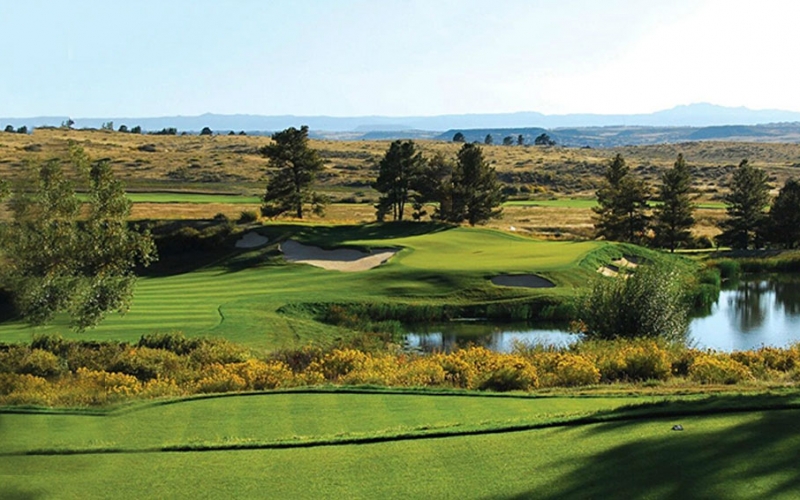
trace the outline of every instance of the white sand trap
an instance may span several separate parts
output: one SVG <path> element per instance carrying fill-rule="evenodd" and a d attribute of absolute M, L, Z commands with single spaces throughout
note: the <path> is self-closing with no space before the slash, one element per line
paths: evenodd
<path fill-rule="evenodd" d="M 619 272 L 617 267 L 616 269 L 611 266 L 602 266 L 597 269 L 597 272 L 603 275 L 604 276 L 610 277 L 614 277 L 618 276 Z"/>
<path fill-rule="evenodd" d="M 280 249 L 284 254 L 285 259 L 290 262 L 307 264 L 329 270 L 334 270 L 346 272 L 355 272 L 368 270 L 376 267 L 387 261 L 397 253 L 396 249 L 385 248 L 375 249 L 369 253 L 351 249 L 338 249 L 328 250 L 313 246 L 305 245 L 292 240 L 288 240 L 280 245 Z"/>
<path fill-rule="evenodd" d="M 252 231 L 247 233 L 235 243 L 235 248 L 254 248 L 262 246 L 268 243 L 269 239 L 266 237 L 257 233 L 257 232 Z"/>
<path fill-rule="evenodd" d="M 495 285 L 513 287 L 536 288 L 551 288 L 557 286 L 552 282 L 539 276 L 532 274 L 521 274 L 517 275 L 500 275 L 491 278 L 491 282 Z"/>
<path fill-rule="evenodd" d="M 634 269 L 639 266 L 634 257 L 623 256 L 622 258 L 612 261 L 612 264 L 618 268 L 623 268 Z"/>

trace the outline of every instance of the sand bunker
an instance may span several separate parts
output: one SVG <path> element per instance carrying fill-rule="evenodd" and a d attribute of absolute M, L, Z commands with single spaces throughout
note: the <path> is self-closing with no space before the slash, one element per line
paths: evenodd
<path fill-rule="evenodd" d="M 252 231 L 247 233 L 240 239 L 235 243 L 235 248 L 254 248 L 262 246 L 268 243 L 269 239 L 266 237 L 257 233 L 257 232 Z"/>
<path fill-rule="evenodd" d="M 638 263 L 635 257 L 627 256 L 623 256 L 622 258 L 612 261 L 612 264 L 618 268 L 623 268 L 634 269 L 638 267 Z"/>
<path fill-rule="evenodd" d="M 610 264 L 604 266 L 600 266 L 596 271 L 606 277 L 615 277 L 619 275 L 621 270 L 626 270 L 631 271 L 639 266 L 638 257 L 628 256 L 624 256 L 616 260 L 612 260 Z"/>
<path fill-rule="evenodd" d="M 351 249 L 340 249 L 326 250 L 318 247 L 305 245 L 290 239 L 280 245 L 280 249 L 284 254 L 284 258 L 290 262 L 307 264 L 329 270 L 335 270 L 347 272 L 365 271 L 374 268 L 387 261 L 397 253 L 396 249 L 386 248 L 374 249 L 369 253 Z"/>
<path fill-rule="evenodd" d="M 619 272 L 619 268 L 612 266 L 601 266 L 596 271 L 604 276 L 610 277 L 614 277 L 618 276 Z"/>
<path fill-rule="evenodd" d="M 539 276 L 532 274 L 520 274 L 516 275 L 500 275 L 491 278 L 491 282 L 495 285 L 513 287 L 538 288 L 551 288 L 557 286 L 552 282 Z"/>

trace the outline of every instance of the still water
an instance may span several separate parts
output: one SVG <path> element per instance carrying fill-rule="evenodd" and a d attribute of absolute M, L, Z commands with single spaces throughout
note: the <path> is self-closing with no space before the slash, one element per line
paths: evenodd
<path fill-rule="evenodd" d="M 784 347 L 800 341 L 800 275 L 771 275 L 750 278 L 739 281 L 722 290 L 718 299 L 707 316 L 694 318 L 690 323 L 689 334 L 689 344 L 700 349 L 710 348 L 721 351 L 748 350 L 764 346 Z M 516 341 L 567 345 L 579 339 L 577 335 L 566 332 L 563 325 L 538 325 L 457 321 L 412 330 L 406 337 L 408 347 L 425 351 L 443 350 L 448 351 L 471 344 L 484 346 L 496 351 L 509 352 Z"/>

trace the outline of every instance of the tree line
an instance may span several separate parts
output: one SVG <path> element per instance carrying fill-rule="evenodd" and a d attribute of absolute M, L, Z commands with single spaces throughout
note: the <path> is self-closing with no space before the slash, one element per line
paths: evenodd
<path fill-rule="evenodd" d="M 372 186 L 381 194 L 375 207 L 377 221 L 403 221 L 409 205 L 413 210 L 411 218 L 418 220 L 427 214 L 433 219 L 455 223 L 466 221 L 473 226 L 500 215 L 503 197 L 495 169 L 485 160 L 482 149 L 476 144 L 464 143 L 454 159 L 438 154 L 430 158 L 424 158 L 414 141 L 393 141 L 379 163 L 378 175 Z M 261 211 L 265 217 L 274 217 L 288 212 L 302 219 L 308 206 L 317 214 L 323 213 L 327 199 L 312 189 L 314 180 L 324 165 L 317 152 L 308 146 L 308 126 L 297 129 L 293 127 L 272 135 L 272 143 L 259 150 L 277 170 L 268 181 Z M 425 207 L 435 207 L 430 215 Z"/>
<path fill-rule="evenodd" d="M 691 170 L 680 153 L 672 168 L 662 173 L 655 193 L 641 180 L 632 175 L 621 154 L 617 154 L 609 163 L 605 171 L 602 185 L 596 192 L 598 205 L 594 208 L 596 236 L 610 240 L 649 245 L 674 251 L 678 248 L 691 246 L 693 239 L 691 230 L 695 223 L 696 197 L 693 193 Z M 726 209 L 726 217 L 718 223 L 721 232 L 716 238 L 717 244 L 735 249 L 762 248 L 768 246 L 795 248 L 800 246 L 800 181 L 790 178 L 770 204 L 770 187 L 767 174 L 744 159 L 735 170 L 723 199 Z M 650 201 L 658 202 L 652 208 Z"/>

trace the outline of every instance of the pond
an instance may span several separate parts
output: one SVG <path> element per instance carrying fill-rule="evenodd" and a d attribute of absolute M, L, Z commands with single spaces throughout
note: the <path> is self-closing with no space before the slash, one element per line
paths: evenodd
<path fill-rule="evenodd" d="M 767 276 L 754 276 L 729 284 L 722 290 L 716 303 L 712 306 L 710 314 L 692 319 L 689 329 L 689 345 L 702 349 L 708 348 L 720 351 L 749 350 L 764 346 L 784 347 L 800 341 L 800 275 L 771 275 Z M 515 342 L 555 344 L 564 346 L 576 341 L 580 337 L 567 332 L 564 325 L 490 323 L 475 321 L 454 321 L 447 323 L 412 329 L 405 339 L 408 348 L 426 351 L 448 351 L 471 344 L 480 345 L 499 352 L 510 352 Z"/>

